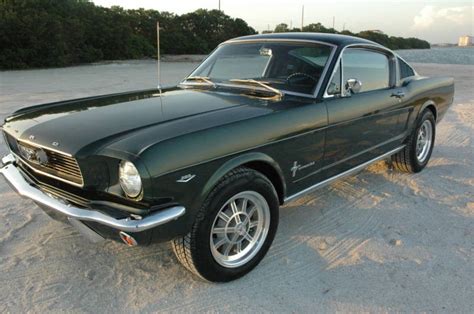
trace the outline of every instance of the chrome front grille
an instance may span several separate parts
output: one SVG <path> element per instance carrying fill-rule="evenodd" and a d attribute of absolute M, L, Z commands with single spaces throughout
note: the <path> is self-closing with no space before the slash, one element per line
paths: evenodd
<path fill-rule="evenodd" d="M 16 139 L 7 133 L 5 133 L 9 147 L 14 154 L 18 157 L 20 162 L 40 174 L 55 178 L 61 181 L 78 186 L 83 186 L 83 177 L 79 166 L 75 158 L 64 153 L 59 152 L 46 148 L 22 141 Z M 42 158 L 38 158 L 39 155 Z"/>
<path fill-rule="evenodd" d="M 62 177 L 75 183 L 83 186 L 83 181 L 81 171 L 79 167 L 75 158 L 64 154 L 49 150 L 43 148 L 48 158 L 48 162 L 39 166 L 48 170 L 60 177 Z"/>

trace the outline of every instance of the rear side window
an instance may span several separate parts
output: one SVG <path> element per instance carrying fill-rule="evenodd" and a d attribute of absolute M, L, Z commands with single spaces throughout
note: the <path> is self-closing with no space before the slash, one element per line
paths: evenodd
<path fill-rule="evenodd" d="M 402 59 L 398 58 L 397 57 L 398 61 L 400 74 L 400 79 L 402 79 L 413 76 L 415 75 L 414 70 L 405 62 Z"/>
<path fill-rule="evenodd" d="M 384 54 L 374 51 L 364 49 L 350 48 L 343 53 L 343 82 L 345 82 L 349 79 L 356 79 L 362 82 L 362 86 L 360 92 L 370 91 L 388 88 L 390 85 L 390 70 L 388 57 Z"/>

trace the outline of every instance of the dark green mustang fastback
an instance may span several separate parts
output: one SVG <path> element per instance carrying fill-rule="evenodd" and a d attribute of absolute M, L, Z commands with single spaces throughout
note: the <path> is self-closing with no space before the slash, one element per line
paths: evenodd
<path fill-rule="evenodd" d="M 268 250 L 277 230 L 279 205 L 365 167 L 371 163 L 389 157 L 396 168 L 408 172 L 420 172 L 427 164 L 433 148 L 436 124 L 441 120 L 453 100 L 454 86 L 452 78 L 428 78 L 419 76 L 411 66 L 393 52 L 373 42 L 349 36 L 311 33 L 283 33 L 242 37 L 224 42 L 189 76 L 175 87 L 114 94 L 39 105 L 18 110 L 6 119 L 2 127 L 10 153 L 2 159 L 1 175 L 21 195 L 31 199 L 53 218 L 69 222 L 94 242 L 108 237 L 132 245 L 171 240 L 177 257 L 190 271 L 209 281 L 227 281 L 240 277 L 256 266 Z"/>

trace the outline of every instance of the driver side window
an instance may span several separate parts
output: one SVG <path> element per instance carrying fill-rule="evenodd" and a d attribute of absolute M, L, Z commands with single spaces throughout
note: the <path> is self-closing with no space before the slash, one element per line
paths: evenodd
<path fill-rule="evenodd" d="M 343 71 L 343 83 L 350 79 L 355 79 L 361 82 L 361 87 L 359 92 L 364 92 L 388 88 L 390 85 L 390 69 L 388 57 L 382 53 L 370 50 L 358 48 L 347 48 L 342 57 Z"/>

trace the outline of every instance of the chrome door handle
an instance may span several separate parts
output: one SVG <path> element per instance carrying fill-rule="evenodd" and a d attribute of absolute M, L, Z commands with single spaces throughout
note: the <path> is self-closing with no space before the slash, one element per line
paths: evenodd
<path fill-rule="evenodd" d="M 395 97 L 400 99 L 404 97 L 405 95 L 406 94 L 402 91 L 397 91 L 393 93 L 392 92 L 391 97 Z"/>

